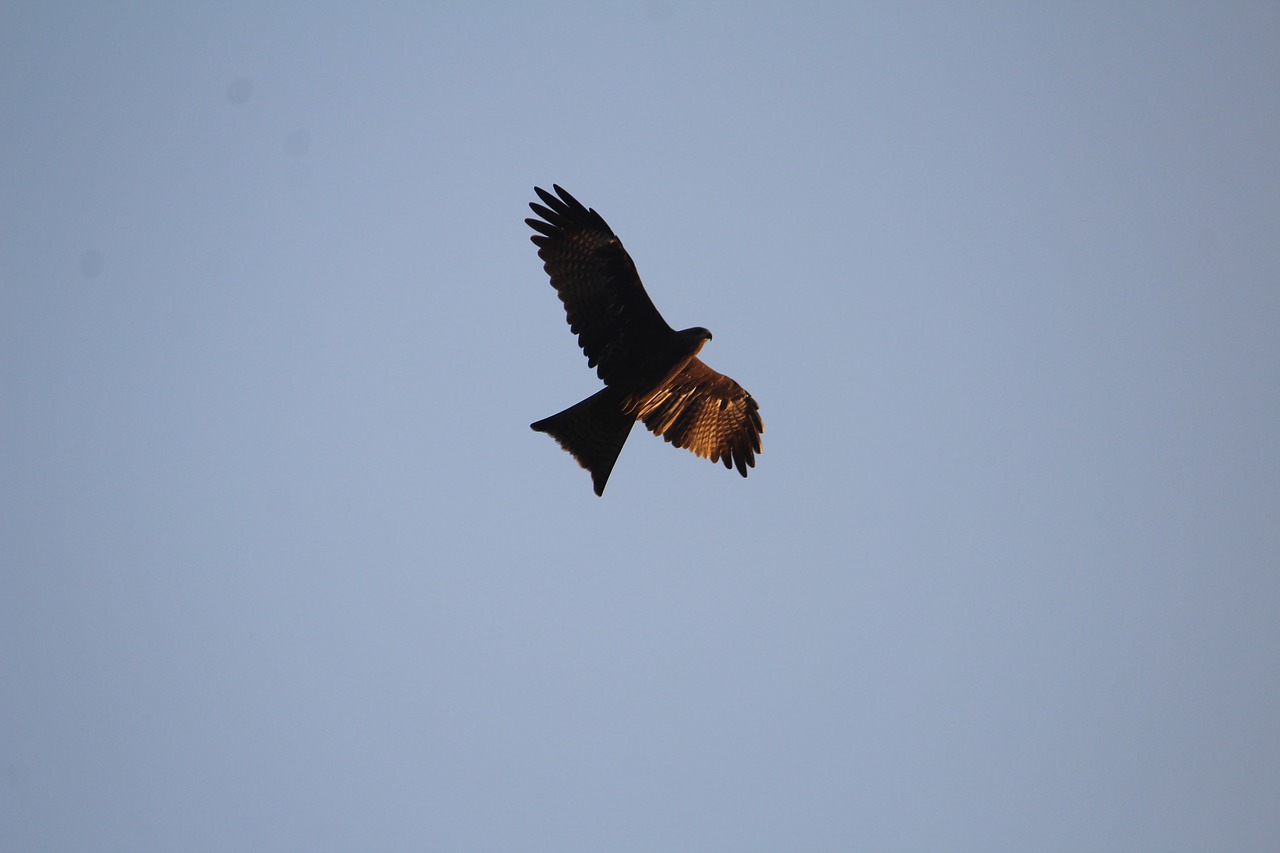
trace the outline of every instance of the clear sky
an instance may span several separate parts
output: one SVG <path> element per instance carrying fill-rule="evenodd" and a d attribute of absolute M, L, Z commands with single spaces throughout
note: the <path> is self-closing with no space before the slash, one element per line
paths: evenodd
<path fill-rule="evenodd" d="M 0 849 L 16 851 L 603 851 L 1275 851 L 1280 844 L 1280 11 L 1277 3 L 3 3 L 0 20 Z M 741 382 L 761 404 L 765 449 L 748 480 L 635 429 L 601 500 L 571 458 L 527 426 L 597 390 L 522 223 L 535 186 L 557 183 L 600 212 L 625 243 L 667 321 L 714 331 L 703 360 Z"/>

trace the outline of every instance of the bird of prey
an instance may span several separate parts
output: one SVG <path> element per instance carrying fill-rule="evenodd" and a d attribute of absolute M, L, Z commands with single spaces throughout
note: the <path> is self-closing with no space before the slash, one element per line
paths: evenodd
<path fill-rule="evenodd" d="M 700 326 L 676 332 L 666 323 L 646 293 L 634 263 L 615 234 L 595 210 L 587 208 L 556 184 L 553 193 L 534 187 L 543 204 L 532 202 L 530 207 L 541 219 L 525 219 L 535 233 L 531 238 L 567 314 L 567 320 L 582 349 L 606 387 L 564 411 L 532 424 L 532 429 L 550 435 L 591 474 L 595 493 L 600 496 L 632 427 L 637 420 L 666 441 L 746 475 L 760 449 L 763 427 L 756 402 L 737 382 L 711 369 L 696 357 L 712 334 Z"/>

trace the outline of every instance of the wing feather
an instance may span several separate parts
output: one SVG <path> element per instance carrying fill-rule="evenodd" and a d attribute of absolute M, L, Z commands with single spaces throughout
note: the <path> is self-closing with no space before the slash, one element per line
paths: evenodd
<path fill-rule="evenodd" d="M 764 430 L 756 401 L 734 380 L 711 369 L 696 357 L 668 382 L 642 400 L 637 413 L 649 429 L 677 447 L 685 448 L 700 456 L 736 469 L 743 477 L 747 477 L 747 468 L 755 466 L 755 454 L 762 452 L 761 435 Z"/>
<path fill-rule="evenodd" d="M 553 185 L 555 194 L 535 186 L 535 191 L 544 204 L 530 203 L 530 209 L 542 219 L 526 218 L 526 223 L 537 233 L 530 237 L 565 308 L 567 320 L 590 364 L 607 385 L 634 383 L 647 356 L 653 351 L 656 342 L 669 340 L 674 333 L 661 316 L 644 289 L 635 265 L 620 241 L 598 213 L 585 207 L 559 185 Z"/>

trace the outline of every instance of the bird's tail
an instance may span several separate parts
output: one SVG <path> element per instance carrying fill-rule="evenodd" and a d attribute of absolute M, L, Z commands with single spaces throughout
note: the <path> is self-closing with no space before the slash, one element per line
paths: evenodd
<path fill-rule="evenodd" d="M 607 387 L 594 395 L 555 415 L 531 424 L 531 429 L 550 435 L 586 469 L 591 473 L 595 492 L 598 496 L 602 495 L 608 478 L 635 421 L 635 416 L 623 413 L 619 394 Z"/>

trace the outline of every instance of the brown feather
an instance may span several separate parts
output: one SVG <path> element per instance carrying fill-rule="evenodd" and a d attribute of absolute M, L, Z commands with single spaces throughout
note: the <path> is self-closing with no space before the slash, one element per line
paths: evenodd
<path fill-rule="evenodd" d="M 649 394 L 637 407 L 637 415 L 651 431 L 677 447 L 685 448 L 714 462 L 723 461 L 726 467 L 735 467 L 744 478 L 747 474 L 746 468 L 755 466 L 755 454 L 762 451 L 761 435 L 764 430 L 756 401 L 735 381 L 711 369 L 695 357 L 669 382 Z"/>

